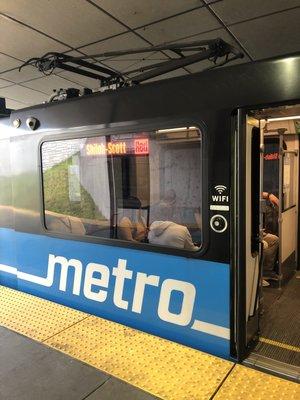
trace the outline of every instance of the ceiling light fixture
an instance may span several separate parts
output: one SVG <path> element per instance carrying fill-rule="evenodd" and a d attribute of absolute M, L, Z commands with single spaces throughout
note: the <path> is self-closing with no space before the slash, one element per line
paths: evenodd
<path fill-rule="evenodd" d="M 300 119 L 300 115 L 296 116 L 283 117 L 267 118 L 267 122 L 279 121 L 292 120 Z"/>

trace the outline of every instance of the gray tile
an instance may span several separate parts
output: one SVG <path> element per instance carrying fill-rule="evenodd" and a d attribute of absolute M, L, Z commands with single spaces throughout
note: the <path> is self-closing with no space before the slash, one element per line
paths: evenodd
<path fill-rule="evenodd" d="M 6 98 L 6 108 L 8 108 L 14 110 L 21 109 L 26 107 L 28 106 L 20 102 Z"/>
<path fill-rule="evenodd" d="M 86 400 L 154 400 L 159 398 L 155 397 L 150 394 L 121 381 L 114 378 L 112 378 L 107 381 L 102 386 L 89 396 L 88 396 Z"/>
<path fill-rule="evenodd" d="M 10 1 L 1 2 L 1 11 L 5 14 L 9 15 L 67 44 L 73 46 L 78 46 L 116 34 L 126 30 L 123 26 L 84 0 L 68 0 L 64 1 L 58 0 L 45 1 L 37 0 L 14 0 Z"/>
<path fill-rule="evenodd" d="M 100 42 L 81 48 L 81 51 L 89 55 L 97 54 L 112 51 L 140 48 L 146 47 L 150 47 L 148 43 L 136 35 L 132 33 L 127 33 L 109 39 L 104 41 Z M 135 68 L 136 65 L 141 67 L 147 65 L 151 63 L 162 61 L 168 58 L 162 54 L 159 54 L 159 58 L 157 61 L 157 52 L 155 56 L 150 53 L 144 53 L 142 54 L 134 54 L 115 57 L 101 58 L 103 60 L 103 64 L 119 71 L 123 71 L 127 70 L 132 67 Z M 149 63 L 149 59 L 154 59 L 154 61 L 150 61 Z"/>
<path fill-rule="evenodd" d="M 94 391 L 108 379 L 107 375 L 93 368 L 74 359 L 4 328 L 0 328 L 0 399 L 9 400 L 81 400 Z"/>
<path fill-rule="evenodd" d="M 21 63 L 21 62 L 15 59 L 4 54 L 0 53 L 0 73 L 7 70 L 14 68 L 20 65 Z"/>
<path fill-rule="evenodd" d="M 13 85 L 14 83 L 8 81 L 0 78 L 0 88 L 2 88 Z"/>
<path fill-rule="evenodd" d="M 64 46 L 49 38 L 44 36 L 41 34 L 32 30 L 31 29 L 1 15 L 0 16 L 0 52 L 10 55 L 19 59 L 24 60 L 34 57 L 39 57 L 49 51 L 54 51 L 61 52 L 69 50 L 69 48 Z M 11 4 L 15 2 L 5 2 Z M 1 6 L 2 7 L 2 1 Z"/>
<path fill-rule="evenodd" d="M 132 49 L 149 46 L 145 40 L 139 38 L 136 34 L 131 33 L 124 33 L 126 34 L 119 35 L 109 39 L 80 48 L 82 52 L 88 55 L 92 55 L 106 52 L 115 51 L 121 50 Z"/>
<path fill-rule="evenodd" d="M 42 103 L 48 99 L 48 98 L 47 94 L 42 93 L 19 85 L 14 85 L 9 87 L 1 88 L 0 91 L 0 96 L 5 97 L 6 97 L 28 104 L 38 104 Z"/>
<path fill-rule="evenodd" d="M 155 44 L 159 44 L 171 41 L 179 40 L 180 38 L 190 36 L 221 27 L 217 19 L 205 8 L 203 8 L 189 12 L 149 26 L 144 28 L 138 29 L 137 32 L 152 43 Z"/>
<path fill-rule="evenodd" d="M 126 33 L 103 41 L 87 46 L 81 48 L 80 50 L 84 53 L 88 55 L 93 55 L 111 51 L 115 51 L 122 50 L 139 48 L 144 47 L 148 47 L 148 43 L 136 35 L 132 33 Z M 135 63 L 134 59 L 138 58 L 142 59 L 144 57 L 141 55 L 128 55 L 124 56 L 104 58 L 100 58 L 99 60 L 103 60 L 103 65 L 113 68 L 119 71 L 123 71 Z M 80 83 L 80 81 L 74 77 L 75 81 Z M 98 85 L 93 85 L 93 88 L 100 86 Z"/>
<path fill-rule="evenodd" d="M 139 68 L 142 68 L 149 65 L 163 62 L 169 60 L 167 56 L 160 52 L 154 52 L 152 53 L 143 53 L 130 55 L 122 57 L 117 57 L 111 60 L 105 61 L 105 64 L 122 72 L 126 72 L 131 70 L 135 70 Z"/>
<path fill-rule="evenodd" d="M 300 45 L 300 26 L 299 22 L 300 18 L 300 8 L 293 10 L 287 11 L 277 14 L 238 24 L 230 27 L 230 29 L 238 39 L 255 59 L 260 59 L 299 51 Z"/>
<path fill-rule="evenodd" d="M 242 53 L 244 53 L 237 43 L 230 35 L 225 29 L 218 29 L 211 32 L 205 33 L 184 39 L 180 40 L 180 42 L 188 42 L 204 40 L 209 40 L 218 38 L 222 39 L 233 46 Z M 200 62 L 192 64 L 186 68 L 192 73 L 199 72 L 214 65 L 211 61 L 205 60 Z M 238 64 L 250 61 L 246 55 L 244 58 L 235 60 L 227 64 L 228 65 Z M 218 62 L 222 62 L 221 58 Z"/>
<path fill-rule="evenodd" d="M 70 82 L 72 82 L 81 86 L 86 87 L 92 89 L 98 89 L 100 85 L 99 84 L 98 80 L 81 75 L 72 72 L 66 71 L 62 71 L 64 72 L 58 72 L 57 75 L 61 77 Z M 70 87 L 71 86 L 73 85 L 70 83 Z"/>
<path fill-rule="evenodd" d="M 230 24 L 257 17 L 271 13 L 284 10 L 296 6 L 300 6 L 300 0 L 241 0 L 225 0 L 211 5 L 212 8 L 225 24 Z"/>
<path fill-rule="evenodd" d="M 30 66 L 26 66 L 21 69 L 19 72 L 19 68 L 14 69 L 7 72 L 2 73 L 0 76 L 1 78 L 9 80 L 15 83 L 20 83 L 36 78 L 42 77 L 43 75 L 37 68 Z"/>
<path fill-rule="evenodd" d="M 196 7 L 202 6 L 203 2 L 200 0 L 186 0 L 182 1 L 166 0 L 142 0 L 128 0 L 124 1 L 116 0 L 94 0 L 95 3 L 132 28 L 144 25 L 155 21 L 164 18 L 177 14 Z"/>
<path fill-rule="evenodd" d="M 71 87 L 81 89 L 84 87 L 75 83 L 72 83 L 61 77 L 54 75 L 50 75 L 52 76 L 47 76 L 37 79 L 32 80 L 22 84 L 25 86 L 29 88 L 41 91 L 48 94 L 48 95 L 52 94 L 54 89 L 59 89 L 61 88 L 66 89 Z"/>

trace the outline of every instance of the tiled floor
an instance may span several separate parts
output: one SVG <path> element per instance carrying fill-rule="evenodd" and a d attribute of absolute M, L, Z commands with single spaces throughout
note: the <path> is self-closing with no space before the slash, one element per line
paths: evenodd
<path fill-rule="evenodd" d="M 93 316 L 23 293 L 0 286 L 0 400 L 147 400 L 160 398 L 166 400 L 251 400 L 255 399 L 296 400 L 300 399 L 300 385 L 296 383 L 254 370 L 190 348 Z"/>
<path fill-rule="evenodd" d="M 48 347 L 0 326 L 0 400 L 7 400 L 101 400 L 147 400 L 156 399 L 153 396 L 96 369 Z"/>

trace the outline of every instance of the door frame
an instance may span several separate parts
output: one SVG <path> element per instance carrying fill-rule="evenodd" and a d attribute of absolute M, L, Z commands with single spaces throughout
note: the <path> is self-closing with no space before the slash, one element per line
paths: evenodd
<path fill-rule="evenodd" d="M 232 202 L 233 210 L 231 220 L 232 225 L 231 240 L 233 283 L 233 289 L 234 299 L 233 303 L 234 311 L 234 336 L 233 340 L 232 351 L 237 360 L 241 361 L 247 357 L 257 343 L 259 335 L 259 309 L 257 305 L 258 280 L 260 279 L 260 247 L 258 243 L 258 251 L 256 255 L 253 259 L 257 262 L 257 272 L 255 270 L 253 276 L 254 286 L 257 279 L 257 289 L 255 293 L 254 314 L 248 318 L 247 313 L 247 263 L 248 251 L 246 246 L 247 236 L 246 232 L 247 226 L 247 179 L 247 169 L 252 168 L 252 165 L 247 165 L 247 160 L 246 155 L 248 150 L 249 142 L 247 136 L 247 113 L 248 109 L 238 108 L 234 116 L 234 131 L 232 147 L 233 151 L 232 174 Z M 261 136 L 259 133 L 259 143 L 256 143 L 258 157 L 261 152 Z M 259 224 L 258 226 L 255 240 L 259 241 Z M 257 201 L 259 202 L 259 191 Z M 251 158 L 252 156 L 252 146 L 251 148 Z M 259 206 L 257 212 L 259 212 Z"/>

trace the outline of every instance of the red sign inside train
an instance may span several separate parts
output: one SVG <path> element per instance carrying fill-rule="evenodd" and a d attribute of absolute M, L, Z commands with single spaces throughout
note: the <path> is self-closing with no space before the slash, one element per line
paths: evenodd
<path fill-rule="evenodd" d="M 144 155 L 149 154 L 149 140 L 146 138 L 142 138 L 144 139 L 135 139 L 134 142 L 134 154 L 139 155 Z"/>
<path fill-rule="evenodd" d="M 275 153 L 269 153 L 264 155 L 264 159 L 267 161 L 274 160 L 278 160 L 279 158 L 279 153 L 277 152 L 273 152 Z"/>

